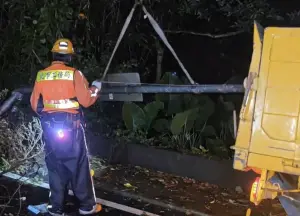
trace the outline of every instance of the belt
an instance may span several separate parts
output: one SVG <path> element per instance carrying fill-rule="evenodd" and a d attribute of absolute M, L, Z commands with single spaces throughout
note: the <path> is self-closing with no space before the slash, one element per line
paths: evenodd
<path fill-rule="evenodd" d="M 68 109 L 77 108 L 77 110 L 80 106 L 78 102 L 73 100 L 67 99 L 65 100 L 54 100 L 44 101 L 44 107 L 47 108 L 64 109 Z"/>
<path fill-rule="evenodd" d="M 76 114 L 64 112 L 55 112 L 49 113 L 44 111 L 44 112 L 41 113 L 41 121 L 47 122 L 55 124 L 63 124 L 71 126 L 71 124 L 73 128 L 78 128 L 80 127 L 81 119 L 81 114 L 79 113 Z"/>

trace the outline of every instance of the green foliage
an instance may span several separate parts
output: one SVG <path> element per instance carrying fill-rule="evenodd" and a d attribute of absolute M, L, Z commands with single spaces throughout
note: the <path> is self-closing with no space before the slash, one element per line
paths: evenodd
<path fill-rule="evenodd" d="M 145 114 L 143 110 L 137 105 L 133 103 L 124 103 L 122 110 L 122 114 L 124 122 L 127 128 L 128 129 L 134 131 L 135 131 L 142 128 L 145 123 Z"/>
<path fill-rule="evenodd" d="M 147 132 L 151 127 L 152 125 L 152 123 L 156 118 L 160 110 L 162 110 L 164 108 L 164 104 L 162 102 L 156 101 L 152 101 L 154 102 L 149 103 L 145 106 L 143 110 L 144 110 L 146 118 L 146 126 L 145 128 Z"/>
<path fill-rule="evenodd" d="M 199 108 L 193 108 L 195 109 L 190 109 L 180 113 L 176 114 L 172 121 L 170 129 L 173 135 L 177 135 L 183 132 L 183 130 L 184 128 L 187 132 L 191 130 L 193 126 L 196 119 L 197 119 L 197 115 L 199 110 Z"/>
<path fill-rule="evenodd" d="M 173 149 L 182 150 L 180 151 L 188 150 L 199 153 L 204 154 L 208 152 L 203 146 L 202 139 L 202 137 L 200 133 L 189 132 L 185 132 L 180 134 L 170 136 L 170 139 L 167 140 L 167 142 L 171 143 Z M 201 150 L 199 151 L 197 152 L 197 150 Z"/>
<path fill-rule="evenodd" d="M 221 96 L 220 96 L 217 105 L 218 103 L 218 117 L 216 120 L 221 123 L 219 125 L 221 131 L 220 134 L 221 139 L 224 140 L 229 141 L 234 140 L 234 135 L 233 116 L 233 112 L 234 110 L 238 111 L 235 105 L 232 101 L 225 101 L 223 97 Z"/>
<path fill-rule="evenodd" d="M 8 81 L 14 80 L 13 87 L 18 87 L 25 84 L 32 84 L 35 79 L 37 71 L 49 65 L 50 61 L 50 51 L 55 40 L 62 37 L 70 38 L 73 41 L 77 55 L 74 61 L 74 65 L 82 70 L 86 76 L 91 77 L 96 75 L 99 76 L 99 64 L 96 58 L 95 40 L 91 40 L 91 28 L 93 25 L 93 21 L 88 19 L 82 20 L 77 19 L 80 11 L 88 13 L 87 9 L 91 6 L 88 0 L 79 1 L 67 0 L 43 0 L 39 1 L 31 0 L 26 1 L 10 0 L 3 3 L 1 7 L 1 28 L 2 32 L 0 38 L 1 51 L 0 52 L 1 72 L 4 76 L 2 78 Z M 103 54 L 112 47 L 105 45 L 106 49 L 102 49 Z"/>
<path fill-rule="evenodd" d="M 170 130 L 175 136 L 183 132 L 183 128 L 187 132 L 191 130 L 192 128 L 201 129 L 203 125 L 209 118 L 214 112 L 214 102 L 206 95 L 177 94 L 156 94 L 156 101 L 162 101 L 165 105 L 165 115 L 172 118 L 170 125 Z M 169 72 L 164 74 L 160 82 L 162 84 L 175 84 L 179 85 L 184 83 L 174 74 Z"/>
<path fill-rule="evenodd" d="M 215 103 L 211 98 L 206 95 L 200 95 L 182 94 L 178 95 L 166 94 L 157 94 L 154 101 L 146 105 L 142 108 L 134 103 L 125 103 L 123 106 L 123 119 L 127 129 L 133 132 L 128 134 L 127 137 L 134 136 L 135 140 L 139 137 L 143 139 L 142 143 L 153 144 L 158 142 L 158 146 L 168 148 L 184 151 L 188 150 L 196 154 L 207 154 L 208 152 L 218 156 L 227 158 L 230 156 L 228 146 L 224 143 L 229 132 L 231 133 L 229 124 L 231 119 L 232 113 L 235 108 L 234 102 L 221 100 L 217 100 L 217 109 L 215 109 Z M 184 84 L 176 75 L 169 73 L 165 73 L 160 83 L 167 84 Z M 150 129 L 153 129 L 161 135 L 155 143 L 155 139 L 152 135 L 151 141 L 146 141 L 148 138 L 143 133 L 149 134 Z M 220 115 L 223 117 L 219 117 L 220 121 L 216 124 L 217 128 L 221 126 L 220 134 L 212 124 L 207 124 L 211 118 Z M 227 121 L 228 125 L 225 124 Z"/>
<path fill-rule="evenodd" d="M 4 100 L 6 97 L 9 91 L 8 89 L 4 89 L 0 91 L 0 100 Z"/>
<path fill-rule="evenodd" d="M 206 145 L 209 152 L 213 155 L 215 155 L 221 158 L 226 158 L 226 159 L 230 158 L 230 156 L 229 151 L 224 142 L 224 141 L 218 138 L 216 139 L 207 138 L 206 141 Z"/>
<path fill-rule="evenodd" d="M 160 119 L 156 119 L 153 125 L 153 129 L 157 132 L 162 133 L 167 133 L 170 127 L 170 121 L 166 120 L 168 119 L 161 118 Z"/>
<path fill-rule="evenodd" d="M 201 131 L 202 136 L 207 137 L 215 137 L 213 138 L 217 137 L 217 133 L 214 127 L 210 125 L 204 125 L 203 129 Z"/>
<path fill-rule="evenodd" d="M 135 132 L 139 130 L 148 133 L 152 126 L 154 121 L 158 114 L 158 112 L 164 108 L 164 104 L 158 101 L 154 101 L 150 103 L 146 105 L 145 105 L 143 109 L 137 105 L 133 103 L 124 103 L 122 110 L 122 114 L 124 122 L 127 128 L 128 129 Z"/>
<path fill-rule="evenodd" d="M 202 1 L 184 0 L 180 6 L 180 15 L 189 15 L 196 16 L 200 19 L 210 22 L 214 20 L 214 16 L 220 17 L 223 21 L 219 23 L 218 29 L 224 29 L 233 28 L 238 31 L 251 31 L 253 24 L 254 19 L 255 20 L 261 21 L 267 18 L 280 19 L 284 18 L 280 17 L 278 12 L 271 7 L 267 0 L 245 0 L 241 1 L 237 0 L 220 0 L 212 2 L 210 1 Z M 221 26 L 225 23 L 224 27 Z M 227 23 L 230 26 L 226 26 Z"/>
<path fill-rule="evenodd" d="M 184 111 L 183 107 L 182 106 L 182 95 L 178 94 L 156 94 L 155 98 L 156 98 L 157 101 L 161 101 L 165 104 L 166 110 L 166 115 L 168 116 Z M 182 82 L 177 76 L 170 72 L 168 72 L 164 74 L 159 83 L 160 84 L 171 84 L 169 85 L 175 84 L 180 85 L 178 84 L 183 84 Z"/>
<path fill-rule="evenodd" d="M 146 105 L 143 109 L 133 103 L 124 103 L 122 114 L 127 129 L 134 131 L 138 130 L 149 131 L 152 127 L 158 132 L 165 132 L 169 129 L 173 135 L 177 135 L 183 132 L 183 131 L 188 132 L 193 128 L 201 128 L 213 113 L 214 111 L 214 103 L 208 96 L 202 95 L 194 96 L 196 95 L 184 95 L 180 94 L 175 96 L 171 94 L 156 94 L 156 100 Z M 177 84 L 182 83 L 178 77 L 170 73 L 165 73 L 160 83 Z M 165 118 L 156 119 L 158 115 L 159 111 L 164 109 L 165 114 Z"/>
<path fill-rule="evenodd" d="M 100 76 L 107 63 L 129 10 L 132 5 L 126 4 L 120 0 L 104 0 L 100 1 L 78 0 L 29 0 L 25 1 L 15 0 L 3 0 L 1 7 L 0 62 L 2 83 L 9 83 L 6 87 L 16 88 L 22 85 L 32 84 L 38 70 L 50 64 L 50 50 L 55 40 L 61 37 L 67 37 L 73 41 L 77 55 L 74 61 L 74 66 L 80 69 L 89 80 Z M 157 94 L 155 100 L 142 108 L 135 103 L 125 103 L 122 112 L 123 121 L 130 132 L 125 136 L 131 138 L 145 139 L 151 131 L 153 136 L 164 140 L 168 143 L 176 143 L 178 149 L 185 147 L 193 151 L 199 150 L 203 153 L 204 144 L 209 151 L 218 154 L 223 153 L 227 147 L 224 143 L 233 138 L 232 110 L 238 108 L 241 101 L 240 95 L 226 95 L 214 101 L 206 95 L 172 94 Z M 231 0 L 207 1 L 199 1 L 187 0 L 179 1 L 143 0 L 149 11 L 158 22 L 167 34 L 177 34 L 181 32 L 188 34 L 197 32 L 204 33 L 208 32 L 213 34 L 217 32 L 240 31 L 252 31 L 253 19 L 260 20 L 267 18 L 281 19 L 277 12 L 269 6 L 266 0 L 242 1 Z M 149 56 L 156 54 L 155 43 L 158 39 L 156 34 L 146 21 L 145 23 L 142 10 L 137 10 L 134 18 L 122 42 L 109 72 L 142 71 L 141 76 L 144 81 L 149 75 Z M 187 82 L 180 79 L 172 73 L 164 73 L 160 83 L 165 84 L 183 84 Z M 299 22 L 299 12 L 295 11 L 287 15 L 288 19 Z M 191 23 L 197 21 L 202 25 L 191 26 L 186 30 L 186 23 Z M 83 12 L 87 17 L 83 20 L 78 18 L 78 12 Z M 90 119 L 98 119 L 97 114 Z"/>
<path fill-rule="evenodd" d="M 58 37 L 62 37 L 65 33 L 69 31 L 71 26 L 73 11 L 70 6 L 69 1 L 65 0 L 41 1 L 35 1 L 31 0 L 27 1 L 11 0 L 9 1 L 5 1 L 2 8 L 10 23 L 3 30 L 0 39 L 2 49 L 0 53 L 0 60 L 2 60 L 2 71 L 10 71 L 10 74 L 15 76 L 17 82 L 24 82 L 24 80 L 31 82 L 34 80 L 37 70 L 49 63 L 48 58 L 49 50 L 52 44 Z"/>

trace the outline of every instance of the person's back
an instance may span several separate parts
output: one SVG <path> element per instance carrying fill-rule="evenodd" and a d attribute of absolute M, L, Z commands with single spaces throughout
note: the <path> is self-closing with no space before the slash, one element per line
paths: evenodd
<path fill-rule="evenodd" d="M 60 39 L 54 45 L 52 51 L 54 60 L 50 66 L 38 72 L 31 98 L 31 104 L 32 108 L 41 118 L 41 122 L 43 129 L 43 136 L 45 143 L 46 158 L 45 159 L 48 170 L 50 190 L 50 205 L 48 209 L 50 214 L 55 215 L 64 215 L 64 209 L 65 192 L 70 182 L 74 193 L 80 202 L 79 213 L 87 215 L 101 211 L 101 205 L 97 204 L 94 192 L 93 183 L 90 175 L 90 171 L 87 148 L 84 129 L 82 112 L 80 106 L 88 107 L 95 103 L 98 97 L 98 93 L 101 89 L 101 82 L 94 81 L 91 88 L 88 87 L 88 83 L 86 79 L 80 71 L 65 64 L 71 62 L 74 52 L 72 43 L 66 39 Z M 39 110 L 38 103 L 42 96 L 43 108 Z"/>
<path fill-rule="evenodd" d="M 94 81 L 92 85 L 99 85 L 88 88 L 88 83 L 86 79 L 80 71 L 66 65 L 63 61 L 71 61 L 71 54 L 73 54 L 70 50 L 67 54 L 55 53 L 60 51 L 59 48 L 59 40 L 54 46 L 53 50 L 54 54 L 53 56 L 54 60 L 51 65 L 43 70 L 38 72 L 35 84 L 31 98 L 31 104 L 34 111 L 39 112 L 43 111 L 48 112 L 61 112 L 78 113 L 81 104 L 84 107 L 88 107 L 95 103 L 97 99 L 97 94 L 101 87 L 101 82 Z M 38 101 L 40 98 L 42 95 L 44 108 L 42 110 L 37 110 L 38 106 Z"/>
<path fill-rule="evenodd" d="M 38 95 L 42 95 L 44 108 L 43 111 L 48 112 L 64 112 L 77 113 L 79 106 L 78 102 L 70 99 L 76 97 L 75 87 L 73 82 L 75 73 L 75 69 L 67 66 L 63 63 L 58 61 L 52 63 L 52 65 L 39 72 L 38 73 L 34 90 L 34 93 L 32 98 L 32 102 L 33 106 L 36 104 L 36 100 L 40 98 Z"/>

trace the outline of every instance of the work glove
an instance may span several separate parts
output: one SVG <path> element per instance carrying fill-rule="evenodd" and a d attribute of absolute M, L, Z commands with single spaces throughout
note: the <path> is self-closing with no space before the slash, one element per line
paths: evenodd
<path fill-rule="evenodd" d="M 243 86 L 246 90 L 248 86 L 248 78 L 246 77 L 243 82 Z"/>
<path fill-rule="evenodd" d="M 101 81 L 96 80 L 92 82 L 92 86 L 95 86 L 98 90 L 99 92 L 101 90 L 102 86 L 102 85 Z"/>

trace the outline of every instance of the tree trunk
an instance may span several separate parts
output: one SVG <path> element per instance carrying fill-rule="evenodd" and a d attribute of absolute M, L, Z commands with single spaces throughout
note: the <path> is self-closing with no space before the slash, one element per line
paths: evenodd
<path fill-rule="evenodd" d="M 157 84 L 160 80 L 162 75 L 162 64 L 164 53 L 164 49 L 161 45 L 160 41 L 157 39 L 156 38 L 155 42 L 157 53 L 157 59 L 156 76 L 156 82 Z"/>

